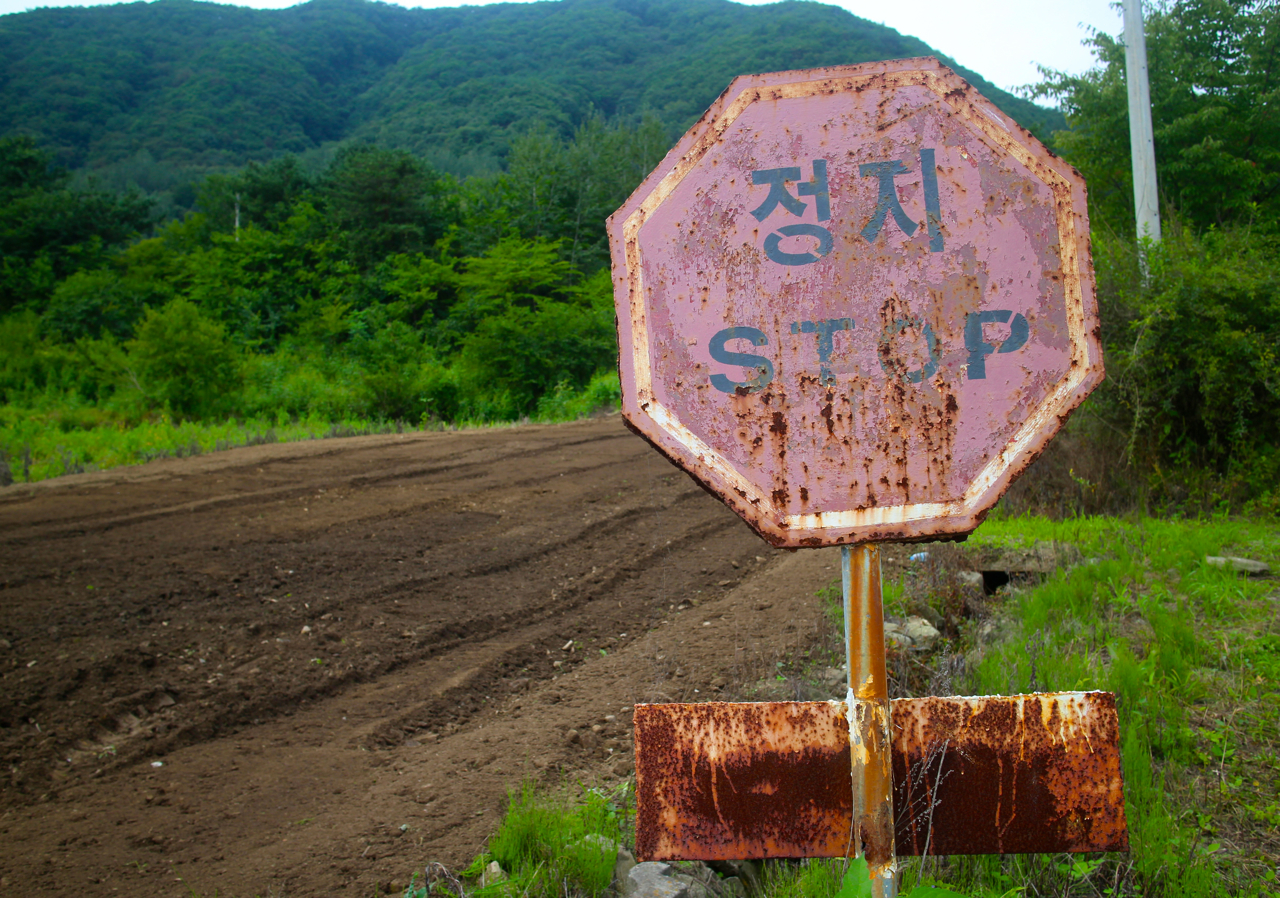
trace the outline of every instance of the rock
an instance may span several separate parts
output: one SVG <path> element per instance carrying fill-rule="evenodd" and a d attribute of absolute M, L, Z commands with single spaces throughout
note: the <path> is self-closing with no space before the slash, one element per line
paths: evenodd
<path fill-rule="evenodd" d="M 634 771 L 634 765 L 629 757 L 622 757 L 614 762 L 611 769 L 614 776 L 621 778 L 627 777 Z"/>
<path fill-rule="evenodd" d="M 937 641 L 941 634 L 932 624 L 920 617 L 910 617 L 903 623 L 902 630 L 916 648 L 927 648 Z"/>
<path fill-rule="evenodd" d="M 628 881 L 630 871 L 637 865 L 635 857 L 624 847 L 619 846 L 614 868 L 613 881 L 618 891 L 623 891 L 623 887 Z"/>
<path fill-rule="evenodd" d="M 885 622 L 884 627 L 884 636 L 886 644 L 890 646 L 906 648 L 913 646 L 913 640 L 905 634 L 904 625 L 893 622 Z"/>
<path fill-rule="evenodd" d="M 615 853 L 621 849 L 621 846 L 616 842 L 598 833 L 593 833 L 583 837 L 573 844 L 575 845 L 590 844 L 597 846 L 604 853 Z"/>
<path fill-rule="evenodd" d="M 1252 576 L 1266 576 L 1270 574 L 1270 566 L 1266 563 L 1250 559 L 1230 556 L 1206 556 L 1205 562 L 1211 566 L 1229 569 Z"/>
<path fill-rule="evenodd" d="M 312 628 L 308 625 L 304 625 L 299 632 L 303 635 L 308 634 L 312 632 Z"/>
<path fill-rule="evenodd" d="M 981 573 L 977 571 L 962 570 L 956 573 L 957 580 L 964 586 L 976 588 L 982 590 L 984 583 L 984 579 Z"/>
<path fill-rule="evenodd" d="M 731 894 L 744 895 L 748 885 L 755 894 L 761 894 L 761 872 L 758 862 L 750 860 L 724 860 L 708 862 L 708 867 L 726 878 L 721 882 L 723 894 L 727 897 Z"/>
<path fill-rule="evenodd" d="M 177 702 L 172 696 L 165 692 L 160 692 L 153 698 L 150 709 L 154 712 L 173 705 Z"/>
<path fill-rule="evenodd" d="M 581 744 L 581 735 L 577 729 L 570 729 L 566 736 L 566 740 L 571 744 Z"/>
<path fill-rule="evenodd" d="M 622 884 L 624 898 L 688 898 L 689 888 L 688 883 L 672 877 L 672 866 L 662 862 L 645 862 L 637 864 L 629 870 L 627 878 Z"/>
<path fill-rule="evenodd" d="M 914 601 L 908 608 L 909 616 L 913 616 L 922 618 L 936 628 L 940 628 L 943 622 L 943 617 L 939 612 L 923 601 Z"/>
<path fill-rule="evenodd" d="M 507 874 L 502 869 L 497 861 L 491 861 L 486 867 L 481 876 L 480 880 L 480 884 L 482 888 L 507 880 Z"/>
<path fill-rule="evenodd" d="M 685 884 L 688 888 L 685 898 L 719 898 L 717 892 L 705 882 L 694 876 L 686 874 L 674 874 L 671 878 Z"/>
<path fill-rule="evenodd" d="M 1082 553 L 1073 544 L 1051 541 L 1038 541 L 1028 548 L 995 548 L 977 552 L 977 559 L 971 559 L 982 571 L 1001 572 L 1007 574 L 1036 574 L 1047 575 L 1058 569 L 1068 569 L 1083 562 Z"/>
<path fill-rule="evenodd" d="M 844 668 L 832 667 L 828 667 L 822 673 L 821 678 L 824 683 L 835 686 L 844 683 L 846 680 Z"/>

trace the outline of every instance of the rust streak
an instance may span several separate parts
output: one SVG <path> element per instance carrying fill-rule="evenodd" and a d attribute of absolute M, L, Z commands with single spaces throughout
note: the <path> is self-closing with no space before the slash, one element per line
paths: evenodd
<path fill-rule="evenodd" d="M 892 703 L 895 846 L 898 855 L 1074 852 L 1128 849 L 1114 696 L 1106 693 L 1057 693 L 1006 697 L 901 699 Z M 852 814 L 849 735 L 845 702 L 638 705 L 635 710 L 637 781 L 637 856 L 643 859 L 725 859 L 749 857 L 844 856 L 850 849 Z"/>

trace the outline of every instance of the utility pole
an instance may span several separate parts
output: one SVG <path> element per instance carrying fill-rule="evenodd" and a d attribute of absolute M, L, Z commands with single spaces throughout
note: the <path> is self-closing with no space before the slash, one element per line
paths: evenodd
<path fill-rule="evenodd" d="M 1126 72 L 1136 226 L 1139 238 L 1147 236 L 1157 243 L 1161 238 L 1158 199 L 1156 165 L 1150 103 L 1148 68 L 1141 0 L 1124 0 L 1124 36 L 1126 52 Z"/>

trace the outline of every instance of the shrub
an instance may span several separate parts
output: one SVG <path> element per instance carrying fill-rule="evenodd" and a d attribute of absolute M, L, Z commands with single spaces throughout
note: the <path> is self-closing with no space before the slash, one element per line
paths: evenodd
<path fill-rule="evenodd" d="M 181 417 L 201 417 L 215 414 L 233 404 L 240 381 L 239 355 L 228 339 L 223 326 L 205 317 L 195 305 L 179 297 L 158 310 L 149 309 L 137 328 L 136 337 L 127 343 L 128 363 L 142 392 L 153 405 L 165 407 Z"/>
<path fill-rule="evenodd" d="M 583 386 L 594 372 L 613 363 L 616 357 L 616 346 L 611 326 L 592 310 L 561 302 L 548 302 L 535 311 L 520 307 L 509 308 L 505 313 L 485 319 L 464 343 L 458 362 L 480 391 L 508 394 L 518 414 L 527 414 L 534 410 L 539 398 L 563 382 L 575 387 Z"/>

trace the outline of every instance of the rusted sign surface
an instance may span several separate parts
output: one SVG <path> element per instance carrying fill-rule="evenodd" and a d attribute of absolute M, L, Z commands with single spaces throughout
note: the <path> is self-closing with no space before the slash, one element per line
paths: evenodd
<path fill-rule="evenodd" d="M 1114 850 L 1127 850 L 1117 713 L 1113 694 L 1093 692 L 966 698 L 927 697 L 893 703 L 893 762 L 896 806 L 902 805 L 895 838 L 901 854 L 992 854 Z"/>
<path fill-rule="evenodd" d="M 1056 693 L 1031 696 L 903 699 L 892 702 L 895 841 L 898 855 L 1069 852 L 1127 849 L 1127 839 L 1114 697 L 1106 693 Z M 637 705 L 635 712 L 637 787 L 636 855 L 643 859 L 718 859 L 849 855 L 851 834 L 851 789 L 849 731 L 844 701 L 802 703 Z"/>
<path fill-rule="evenodd" d="M 968 532 L 1102 377 L 1083 182 L 1078 174 L 936 60 L 918 59 L 737 78 L 609 222 L 618 313 L 624 415 L 632 426 L 724 500 L 765 537 L 778 545 L 823 545 Z"/>

